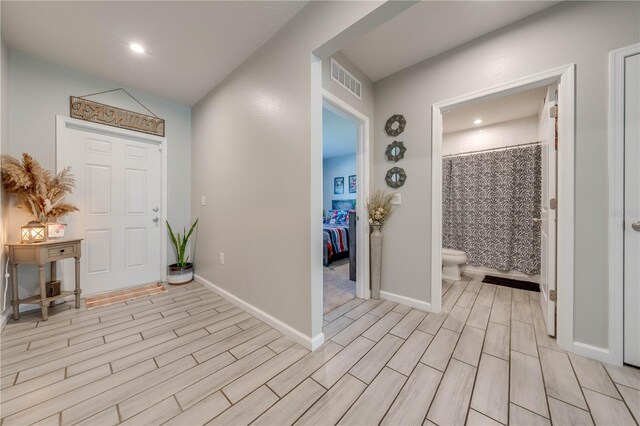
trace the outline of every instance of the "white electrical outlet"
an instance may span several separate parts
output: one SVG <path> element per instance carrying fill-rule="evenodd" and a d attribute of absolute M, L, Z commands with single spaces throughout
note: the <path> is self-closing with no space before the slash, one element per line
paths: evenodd
<path fill-rule="evenodd" d="M 219 261 L 221 265 L 224 265 L 224 254 L 225 253 L 221 252 L 219 254 Z"/>
<path fill-rule="evenodd" d="M 201 206 L 206 206 L 206 196 L 202 195 L 201 198 Z"/>

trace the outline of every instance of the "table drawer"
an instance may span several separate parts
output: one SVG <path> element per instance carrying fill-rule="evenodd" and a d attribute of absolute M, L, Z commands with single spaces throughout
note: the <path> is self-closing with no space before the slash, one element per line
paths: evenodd
<path fill-rule="evenodd" d="M 46 248 L 46 253 L 47 261 L 49 261 L 64 258 L 72 257 L 76 255 L 77 249 L 77 244 L 63 244 L 55 246 Z"/>

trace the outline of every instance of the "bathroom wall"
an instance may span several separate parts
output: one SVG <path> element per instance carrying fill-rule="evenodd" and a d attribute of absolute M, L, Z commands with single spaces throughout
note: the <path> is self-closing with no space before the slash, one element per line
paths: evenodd
<path fill-rule="evenodd" d="M 443 134 L 442 155 L 447 155 L 480 150 L 506 147 L 526 143 L 534 142 L 538 140 L 538 117 L 534 114 L 533 116 L 512 120 L 485 126 L 480 126 L 455 132 L 447 133 Z M 446 114 L 444 118 L 446 126 Z"/>

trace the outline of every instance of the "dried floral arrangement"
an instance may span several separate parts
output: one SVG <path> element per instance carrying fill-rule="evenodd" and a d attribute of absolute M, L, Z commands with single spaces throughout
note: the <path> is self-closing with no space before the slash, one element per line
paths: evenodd
<path fill-rule="evenodd" d="M 377 190 L 369 199 L 366 206 L 370 225 L 381 226 L 389 219 L 396 207 L 394 203 L 395 196 L 394 193 L 382 190 Z"/>
<path fill-rule="evenodd" d="M 20 207 L 32 214 L 35 220 L 44 223 L 64 215 L 78 210 L 75 205 L 65 202 L 65 197 L 71 192 L 75 185 L 75 180 L 71 172 L 70 168 L 66 168 L 56 175 L 45 169 L 29 154 L 23 152 L 22 161 L 9 155 L 2 155 L 1 162 L 1 176 L 3 184 L 8 193 L 15 194 L 18 198 Z"/>

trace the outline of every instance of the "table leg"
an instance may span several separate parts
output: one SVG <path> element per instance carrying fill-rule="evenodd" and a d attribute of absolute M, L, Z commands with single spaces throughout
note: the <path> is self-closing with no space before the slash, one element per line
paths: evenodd
<path fill-rule="evenodd" d="M 80 257 L 75 257 L 75 299 L 76 301 L 75 306 L 76 308 L 80 308 L 80 300 L 81 290 L 82 292 L 80 285 Z"/>
<path fill-rule="evenodd" d="M 45 270 L 44 265 L 38 265 L 39 273 L 40 290 L 41 302 L 40 301 L 41 306 L 42 320 L 44 321 L 48 320 L 48 304 L 44 301 L 47 297 L 46 292 L 46 285 Z"/>
<path fill-rule="evenodd" d="M 52 261 L 51 263 L 50 261 L 50 281 L 55 281 L 57 278 L 57 263 L 56 261 Z M 49 304 L 49 307 L 52 308 L 55 306 L 55 301 L 52 300 Z"/>
<path fill-rule="evenodd" d="M 12 286 L 12 297 L 13 319 L 18 321 L 20 317 L 19 308 L 19 304 L 18 281 L 18 275 L 17 264 L 12 264 L 11 280 Z"/>

